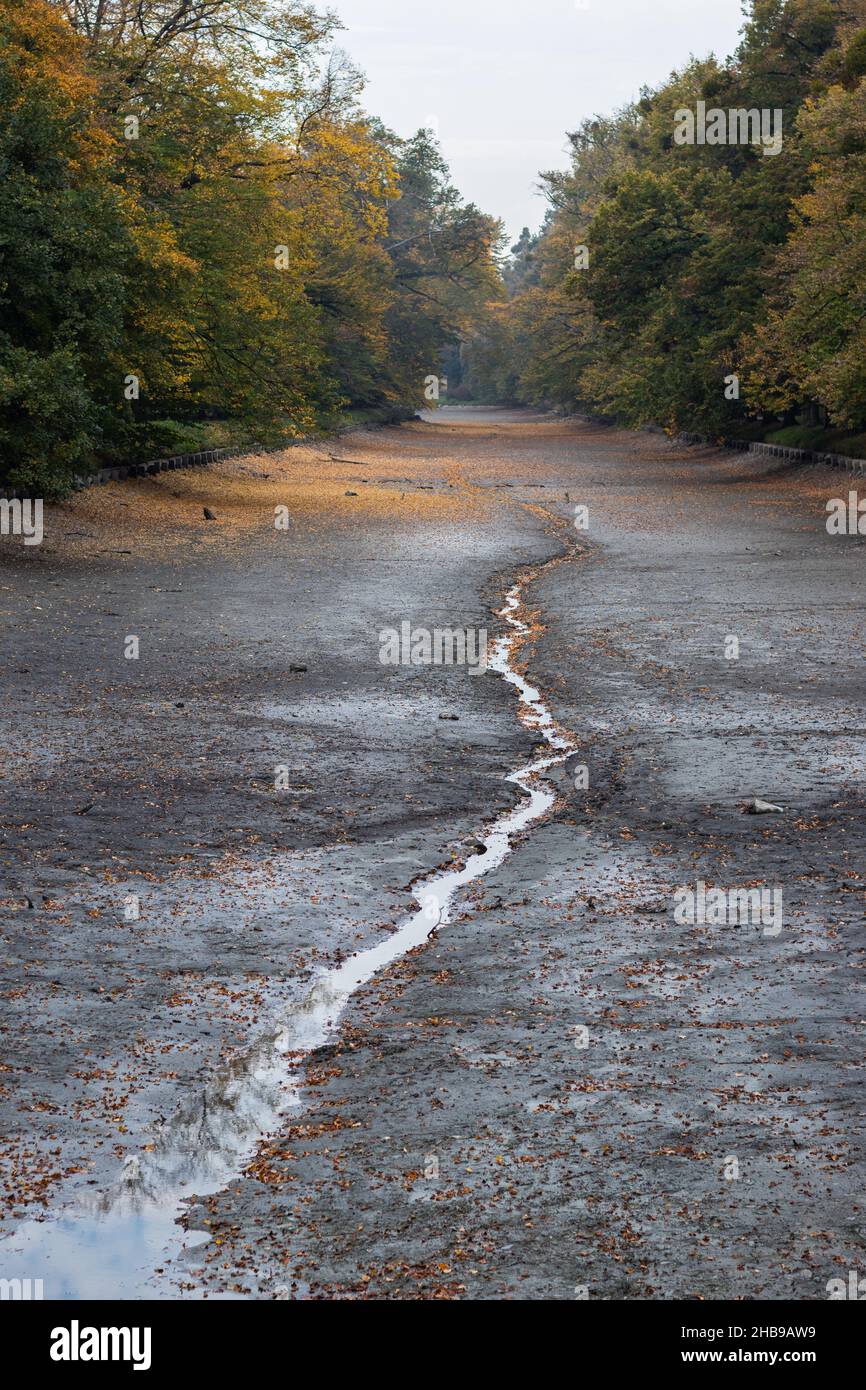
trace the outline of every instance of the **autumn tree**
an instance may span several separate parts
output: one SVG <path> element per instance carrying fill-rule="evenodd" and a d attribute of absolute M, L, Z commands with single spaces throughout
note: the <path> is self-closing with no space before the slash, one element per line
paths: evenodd
<path fill-rule="evenodd" d="M 123 196 L 111 183 L 112 144 L 99 124 L 96 83 L 86 70 L 82 45 L 50 6 L 38 0 L 23 7 L 12 0 L 0 0 L 0 283 L 0 468 L 13 483 L 63 486 L 100 446 L 111 424 L 112 360 L 122 354 L 125 290 L 128 268 L 136 253 Z"/>
<path fill-rule="evenodd" d="M 740 44 L 729 60 L 695 59 L 620 112 L 587 120 L 572 136 L 572 168 L 544 176 L 550 207 L 543 233 L 532 246 L 533 276 L 525 279 L 517 270 L 524 247 L 505 273 L 509 304 L 481 322 L 468 349 L 467 375 L 486 398 L 540 402 L 604 414 L 630 425 L 653 423 L 723 435 L 754 428 L 753 415 L 768 410 L 788 420 L 819 406 L 837 423 L 860 423 L 866 401 L 858 338 L 862 295 L 863 199 L 861 82 L 866 71 L 866 5 L 863 0 L 752 0 Z M 758 143 L 679 143 L 675 137 L 678 110 L 696 110 L 699 100 L 712 109 L 781 112 L 783 141 L 771 154 Z M 502 372 L 506 356 L 514 370 Z"/>
<path fill-rule="evenodd" d="M 459 340 L 497 286 L 498 224 L 458 198 L 438 150 L 426 135 L 402 142 L 363 109 L 363 79 L 333 45 L 337 19 L 294 0 L 38 0 L 28 9 L 0 0 L 0 157 L 8 174 L 0 188 L 0 290 L 6 311 L 0 341 L 0 436 L 3 476 L 59 488 L 88 466 L 192 448 L 216 422 L 235 437 L 272 443 L 331 426 L 348 411 L 407 413 L 422 400 L 422 379 Z"/>

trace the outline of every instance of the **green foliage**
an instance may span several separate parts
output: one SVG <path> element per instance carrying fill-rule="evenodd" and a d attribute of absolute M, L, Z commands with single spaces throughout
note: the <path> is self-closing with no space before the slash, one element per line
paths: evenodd
<path fill-rule="evenodd" d="M 359 76 L 343 59 L 324 56 L 337 21 L 294 0 L 88 0 L 0 1 L 0 479 L 56 490 L 98 464 L 181 451 L 207 420 L 221 419 L 235 435 L 273 443 L 333 424 L 344 411 L 406 410 L 422 399 L 423 382 L 499 288 L 496 223 L 460 201 L 436 146 L 425 133 L 403 143 L 361 110 Z"/>
<path fill-rule="evenodd" d="M 855 81 L 866 75 L 866 29 L 858 32 L 851 41 L 844 56 L 844 70 L 846 77 Z"/>
<path fill-rule="evenodd" d="M 390 375 L 392 398 L 414 397 L 422 406 L 424 377 L 439 372 L 442 342 L 455 342 L 468 334 L 487 306 L 501 294 L 501 284 L 494 262 L 501 243 L 501 226 L 472 205 L 463 205 L 449 180 L 448 170 L 429 131 L 421 131 L 400 149 L 397 166 L 400 196 L 389 211 L 389 254 L 397 293 L 385 318 L 390 339 L 401 346 Z"/>
<path fill-rule="evenodd" d="M 804 107 L 797 125 L 810 161 L 812 187 L 796 201 L 794 230 L 774 261 L 767 302 L 753 339 L 747 345 L 752 400 L 767 410 L 789 411 L 807 401 L 822 406 L 837 424 L 859 429 L 866 425 L 866 355 L 863 344 L 863 321 L 866 305 L 866 81 L 849 90 L 834 86 L 821 98 Z"/>
<path fill-rule="evenodd" d="M 131 249 L 120 198 L 106 176 L 108 151 L 92 116 L 94 87 L 85 74 L 74 39 L 47 7 L 4 7 L 0 11 L 0 402 L 0 457 L 3 473 L 15 484 L 57 479 L 60 487 L 83 466 L 100 444 L 109 416 L 100 392 L 106 373 L 106 360 L 122 339 L 124 262 Z"/>
<path fill-rule="evenodd" d="M 866 458 L 866 434 L 852 434 L 844 429 L 836 430 L 829 430 L 821 426 L 799 426 L 795 425 L 772 431 L 766 434 L 766 441 L 787 447 L 833 453 L 848 457 Z"/>
<path fill-rule="evenodd" d="M 779 416 L 788 423 L 804 408 L 821 409 L 847 434 L 866 423 L 866 361 L 862 333 L 866 261 L 866 0 L 752 0 L 738 53 L 728 61 L 696 60 L 618 114 L 586 121 L 571 137 L 572 170 L 544 176 L 551 209 L 541 238 L 523 242 L 504 273 L 510 299 L 479 324 L 464 353 L 466 378 L 479 398 L 545 403 L 607 415 L 633 427 L 652 422 L 714 434 L 761 433 L 754 416 Z M 695 108 L 698 99 L 722 110 L 764 108 L 782 111 L 784 147 L 775 157 L 747 144 L 680 145 L 673 139 L 677 109 Z M 726 399 L 726 378 L 740 378 L 740 399 Z M 576 267 L 575 249 L 587 247 L 589 267 Z"/>

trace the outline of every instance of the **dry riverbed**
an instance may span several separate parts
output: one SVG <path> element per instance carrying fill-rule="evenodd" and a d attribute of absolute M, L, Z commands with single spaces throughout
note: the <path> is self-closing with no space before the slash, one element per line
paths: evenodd
<path fill-rule="evenodd" d="M 3 542 L 0 608 L 4 629 L 0 1115 L 1 1275 L 43 1277 L 47 1295 L 100 1293 L 398 1298 L 822 1298 L 828 1280 L 864 1265 L 862 1072 L 864 1068 L 863 540 L 826 535 L 825 501 L 847 495 L 848 479 L 530 414 L 460 410 L 325 445 L 100 488 L 47 511 L 43 547 Z M 495 613 L 518 578 L 531 638 L 514 655 L 577 750 L 548 774 L 557 805 L 503 863 L 464 891 L 451 923 L 358 989 L 329 1042 L 294 1060 L 254 1046 L 295 1017 L 322 972 L 388 938 L 413 907 L 412 884 L 438 866 L 466 863 L 486 826 L 521 799 L 507 775 L 538 752 L 541 734 L 520 722 L 516 692 L 493 672 L 380 665 L 379 630 L 413 626 L 504 629 Z M 676 923 L 674 892 L 695 885 L 782 891 L 783 929 Z M 786 809 L 758 818 L 743 809 L 757 795 Z M 588 530 L 572 526 L 577 504 L 589 506 Z"/>

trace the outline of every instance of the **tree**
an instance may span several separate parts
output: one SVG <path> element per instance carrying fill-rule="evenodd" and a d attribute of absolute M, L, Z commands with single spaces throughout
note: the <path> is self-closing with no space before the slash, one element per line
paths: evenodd
<path fill-rule="evenodd" d="M 866 354 L 863 347 L 866 316 L 866 81 L 862 77 L 851 91 L 835 85 L 822 100 L 807 105 L 798 122 L 814 175 L 814 187 L 795 202 L 796 227 L 772 267 L 766 310 L 753 341 L 743 343 L 750 367 L 749 390 L 754 403 L 769 411 L 790 411 L 815 401 L 838 423 L 859 428 L 866 426 Z"/>
<path fill-rule="evenodd" d="M 0 187 L 0 291 L 5 311 L 0 343 L 0 441 L 6 478 L 58 490 L 95 463 L 179 451 L 207 421 L 221 420 L 238 436 L 274 442 L 331 425 L 343 410 L 408 410 L 422 399 L 423 378 L 461 338 L 488 298 L 498 293 L 498 224 L 461 200 L 427 134 L 402 143 L 362 110 L 362 79 L 340 52 L 327 52 L 337 20 L 295 0 L 40 0 L 28 9 L 0 0 L 0 158 L 6 177 Z"/>
<path fill-rule="evenodd" d="M 694 59 L 655 90 L 644 89 L 638 101 L 609 117 L 593 117 L 572 134 L 572 169 L 544 176 L 551 211 L 531 254 L 532 274 L 526 274 L 528 246 L 524 243 L 504 273 L 510 296 L 507 308 L 482 322 L 470 353 L 479 389 L 515 398 L 604 413 L 632 426 L 652 422 L 724 435 L 744 429 L 750 412 L 824 406 L 838 423 L 866 419 L 866 394 L 858 340 L 863 309 L 863 120 L 861 86 L 866 68 L 866 0 L 752 0 L 740 48 L 729 60 Z M 723 111 L 771 108 L 782 112 L 782 148 L 769 157 L 758 143 L 676 143 L 677 111 L 695 110 L 698 102 Z M 503 371 L 506 358 L 517 371 Z"/>
<path fill-rule="evenodd" d="M 7 481 L 63 486 L 99 446 L 110 423 L 108 365 L 122 343 L 126 266 L 135 253 L 123 198 L 110 182 L 111 147 L 96 119 L 96 84 L 86 71 L 82 45 L 47 4 L 34 0 L 26 7 L 0 0 L 0 231 L 0 465 Z"/>

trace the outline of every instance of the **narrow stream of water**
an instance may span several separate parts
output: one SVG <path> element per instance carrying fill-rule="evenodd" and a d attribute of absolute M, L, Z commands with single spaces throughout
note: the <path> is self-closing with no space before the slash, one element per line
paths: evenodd
<path fill-rule="evenodd" d="M 494 642 L 488 665 L 519 692 L 524 722 L 544 737 L 550 752 L 508 776 L 527 798 L 477 838 L 486 851 L 472 856 L 461 870 L 433 873 L 413 889 L 419 907 L 388 939 L 322 974 L 302 1005 L 251 1050 L 218 1071 L 197 1100 L 178 1112 L 155 1135 L 149 1151 L 127 1160 L 115 1188 L 56 1217 L 26 1221 L 0 1243 L 0 1264 L 4 1277 L 42 1279 L 46 1298 L 75 1299 L 179 1297 L 174 1280 L 159 1276 L 169 1261 L 176 1276 L 183 1255 L 183 1279 L 195 1284 L 195 1248 L 210 1242 L 206 1233 L 186 1232 L 176 1223 L 188 1198 L 216 1193 L 241 1173 L 260 1139 L 279 1128 L 282 1117 L 299 1103 L 298 1082 L 304 1058 L 330 1039 L 351 996 L 378 972 L 426 941 L 432 930 L 448 925 L 459 890 L 496 869 L 512 851 L 514 837 L 544 816 L 557 799 L 539 775 L 577 751 L 574 742 L 560 733 L 539 694 L 512 666 L 512 648 L 530 629 L 516 616 L 521 604 L 521 584 L 512 587 L 500 615 L 513 631 Z"/>

